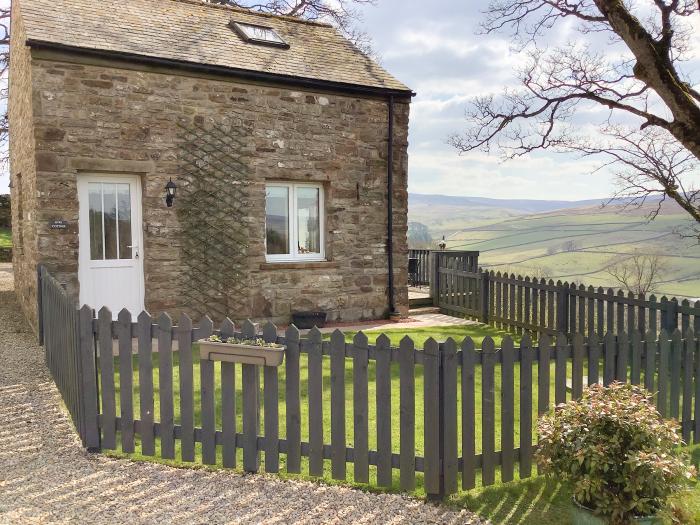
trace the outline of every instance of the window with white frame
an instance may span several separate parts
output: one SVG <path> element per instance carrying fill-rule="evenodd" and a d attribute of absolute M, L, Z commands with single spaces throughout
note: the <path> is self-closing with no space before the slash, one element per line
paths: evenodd
<path fill-rule="evenodd" d="M 266 257 L 268 261 L 324 260 L 324 203 L 323 186 L 316 184 L 271 182 L 266 185 Z"/>

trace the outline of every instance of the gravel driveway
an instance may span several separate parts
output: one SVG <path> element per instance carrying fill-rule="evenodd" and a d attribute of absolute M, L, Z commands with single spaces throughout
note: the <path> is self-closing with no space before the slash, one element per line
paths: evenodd
<path fill-rule="evenodd" d="M 480 520 L 466 511 L 456 512 L 397 495 L 374 495 L 351 489 L 297 481 L 285 481 L 272 476 L 239 474 L 234 472 L 180 469 L 147 463 L 134 463 L 86 453 L 81 448 L 69 420 L 60 405 L 60 398 L 43 363 L 43 353 L 20 313 L 12 291 L 12 275 L 8 265 L 0 265 L 0 523 L 180 523 L 444 523 L 477 524 Z"/>

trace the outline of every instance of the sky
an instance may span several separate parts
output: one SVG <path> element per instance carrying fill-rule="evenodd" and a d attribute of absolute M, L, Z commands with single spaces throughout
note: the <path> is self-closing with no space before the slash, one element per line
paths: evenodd
<path fill-rule="evenodd" d="M 502 162 L 498 156 L 475 153 L 460 155 L 446 142 L 448 136 L 465 128 L 464 112 L 471 96 L 502 92 L 503 86 L 514 85 L 516 69 L 522 58 L 514 52 L 506 35 L 478 35 L 478 27 L 488 2 L 484 0 L 444 0 L 427 2 L 419 0 L 379 0 L 376 5 L 363 8 L 363 26 L 370 36 L 385 68 L 417 93 L 411 105 L 409 141 L 409 192 L 504 198 L 552 199 L 572 200 L 607 197 L 614 193 L 614 176 L 608 172 L 594 172 L 599 163 L 592 160 L 583 160 L 574 156 L 554 153 L 539 153 L 514 161 Z M 563 43 L 572 39 L 597 38 L 593 35 L 582 36 L 572 25 L 558 25 L 551 36 L 553 42 Z M 687 65 L 686 71 L 692 71 L 694 79 L 700 79 L 700 37 L 696 42 L 696 60 Z M 606 41 L 598 36 L 596 46 L 606 45 Z M 590 116 L 601 120 L 606 112 Z M 585 116 L 579 116 L 578 120 L 585 123 Z"/>
<path fill-rule="evenodd" d="M 471 96 L 501 92 L 505 86 L 514 86 L 516 70 L 523 59 L 512 48 L 506 35 L 478 35 L 478 26 L 489 0 L 378 0 L 375 6 L 367 5 L 362 8 L 363 20 L 361 26 L 369 34 L 385 68 L 417 93 L 411 104 L 409 143 L 409 192 L 486 197 L 571 200 L 608 197 L 615 191 L 614 176 L 608 172 L 595 170 L 599 162 L 570 155 L 542 152 L 504 163 L 497 155 L 478 152 L 461 155 L 447 143 L 448 135 L 465 129 L 464 113 Z M 550 35 L 550 43 L 562 43 L 582 37 L 571 24 L 561 24 Z M 685 68 L 696 79 L 700 79 L 700 37 L 697 41 L 695 57 Z M 578 115 L 576 120 L 585 126 L 587 117 L 600 120 L 605 117 L 605 112 Z M 8 192 L 9 176 L 5 171 L 0 176 L 0 193 Z M 606 45 L 598 36 L 597 46 Z"/>

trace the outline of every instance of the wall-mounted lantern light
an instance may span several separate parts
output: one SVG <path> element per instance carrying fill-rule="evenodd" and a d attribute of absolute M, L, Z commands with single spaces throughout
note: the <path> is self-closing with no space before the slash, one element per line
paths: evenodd
<path fill-rule="evenodd" d="M 176 193 L 177 187 L 170 177 L 169 182 L 165 185 L 166 195 L 165 199 L 167 207 L 172 207 Z"/>
<path fill-rule="evenodd" d="M 447 245 L 446 241 L 445 240 L 445 236 L 443 235 L 442 239 L 438 244 L 440 250 L 445 250 Z"/>

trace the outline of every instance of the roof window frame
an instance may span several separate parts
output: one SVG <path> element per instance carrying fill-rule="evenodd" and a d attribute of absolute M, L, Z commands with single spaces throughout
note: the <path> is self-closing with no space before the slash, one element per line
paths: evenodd
<path fill-rule="evenodd" d="M 229 25 L 237 34 L 240 38 L 246 42 L 261 45 L 286 49 L 290 49 L 290 46 L 274 28 L 267 26 L 234 20 L 231 20 Z M 269 40 L 250 37 L 242 26 L 258 28 L 271 31 L 278 37 L 280 41 Z"/>

